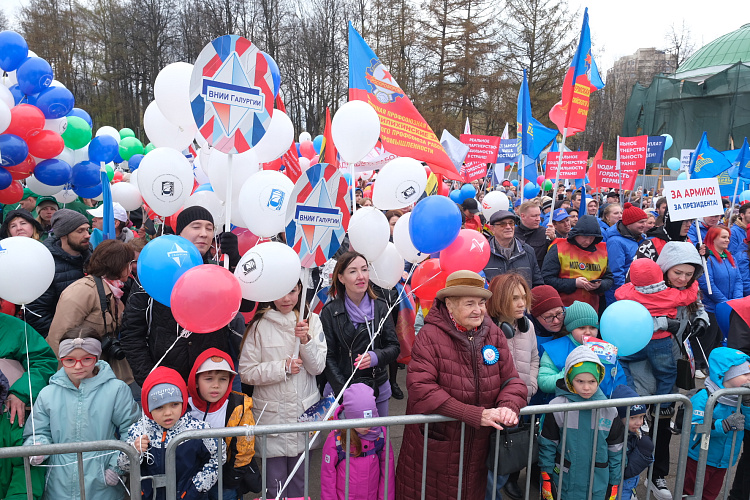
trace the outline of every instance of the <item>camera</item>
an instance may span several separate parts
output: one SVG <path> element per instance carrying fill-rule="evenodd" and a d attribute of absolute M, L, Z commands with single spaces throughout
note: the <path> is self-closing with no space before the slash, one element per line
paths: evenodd
<path fill-rule="evenodd" d="M 101 339 L 102 351 L 103 356 L 105 356 L 110 359 L 114 359 L 121 360 L 125 358 L 125 353 L 122 349 L 120 342 L 120 340 L 111 336 L 107 335 Z"/>

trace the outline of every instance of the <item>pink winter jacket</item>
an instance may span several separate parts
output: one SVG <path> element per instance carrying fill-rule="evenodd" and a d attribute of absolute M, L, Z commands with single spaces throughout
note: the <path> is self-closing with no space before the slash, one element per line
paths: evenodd
<path fill-rule="evenodd" d="M 367 456 L 350 457 L 349 477 L 349 500 L 391 500 L 395 500 L 395 465 L 393 447 L 389 444 L 388 473 L 388 492 L 387 499 L 384 497 L 385 485 L 385 446 L 380 453 Z M 346 466 L 345 459 L 339 460 L 336 444 L 336 431 L 331 431 L 327 438 L 322 451 L 321 480 L 321 500 L 345 500 Z M 371 441 L 362 440 L 363 451 L 368 450 L 373 445 Z M 341 407 L 336 410 L 334 418 L 338 417 Z M 382 426 L 382 430 L 385 436 L 386 429 Z"/>

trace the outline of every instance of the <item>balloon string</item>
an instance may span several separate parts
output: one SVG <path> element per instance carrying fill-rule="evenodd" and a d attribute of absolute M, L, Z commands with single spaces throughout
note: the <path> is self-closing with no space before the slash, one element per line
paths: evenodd
<path fill-rule="evenodd" d="M 163 361 L 169 353 L 175 346 L 178 341 L 182 338 L 187 338 L 193 333 L 185 329 L 183 329 L 181 333 L 179 333 L 176 339 L 150 371 L 151 374 Z M 179 332 L 180 325 L 176 325 Z"/>
<path fill-rule="evenodd" d="M 21 306 L 24 324 L 25 352 L 26 350 L 26 370 L 29 388 L 30 416 L 31 421 L 32 437 L 33 442 L 36 442 L 35 424 L 34 417 L 34 411 L 33 392 L 31 378 L 31 371 L 28 341 L 28 326 L 26 322 L 26 305 L 22 304 Z M 19 418 L 17 414 L 15 418 Z"/>

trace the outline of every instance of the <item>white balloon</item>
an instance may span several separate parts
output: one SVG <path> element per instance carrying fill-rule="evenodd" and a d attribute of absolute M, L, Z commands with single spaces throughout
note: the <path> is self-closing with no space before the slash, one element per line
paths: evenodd
<path fill-rule="evenodd" d="M 2 80 L 3 85 L 7 88 L 12 87 L 12 86 L 17 84 L 17 78 L 16 71 L 14 70 L 3 77 L 3 82 Z"/>
<path fill-rule="evenodd" d="M 64 133 L 67 127 L 67 120 L 64 116 L 63 118 L 53 119 L 49 119 L 45 120 L 45 124 L 44 129 L 53 131 L 61 135 Z"/>
<path fill-rule="evenodd" d="M 298 138 L 298 139 L 300 143 L 307 141 L 312 141 L 312 135 L 305 131 L 301 133 L 300 134 Z"/>
<path fill-rule="evenodd" d="M 229 155 L 215 149 L 213 149 L 210 156 L 207 173 L 211 184 L 216 194 L 222 202 L 227 200 L 227 182 L 229 175 Z M 241 189 L 246 180 L 253 174 L 259 171 L 260 167 L 256 155 L 252 149 L 243 153 L 233 155 L 231 168 L 232 190 L 232 195 L 238 196 Z M 232 213 L 236 211 L 237 205 L 233 205 Z M 234 214 L 232 218 L 234 221 Z"/>
<path fill-rule="evenodd" d="M 120 135 L 118 130 L 113 127 L 109 126 L 103 126 L 98 129 L 95 135 L 97 137 L 103 135 L 108 135 L 116 139 L 119 144 L 120 140 Z"/>
<path fill-rule="evenodd" d="M 74 163 L 70 163 L 70 165 L 74 165 L 83 161 L 89 160 L 88 149 L 88 144 L 83 147 L 79 149 L 73 151 L 74 159 Z"/>
<path fill-rule="evenodd" d="M 270 125 L 265 134 L 253 149 L 261 163 L 269 162 L 280 158 L 291 146 L 294 139 L 294 127 L 287 114 L 275 108 Z"/>
<path fill-rule="evenodd" d="M 232 194 L 231 219 L 231 224 L 243 228 L 247 228 L 247 225 L 242 216 L 242 213 L 239 208 L 240 204 L 239 199 L 239 194 Z M 226 209 L 226 203 L 225 205 L 225 211 Z M 226 214 L 225 217 L 226 220 Z"/>
<path fill-rule="evenodd" d="M 202 184 L 211 183 L 207 175 L 201 166 L 198 158 L 197 157 L 193 163 L 193 173 L 195 178 L 199 185 L 204 185 Z"/>
<path fill-rule="evenodd" d="M 0 84 L 0 101 L 4 102 L 9 108 L 15 107 L 15 102 L 14 98 L 12 94 L 8 88 Z"/>
<path fill-rule="evenodd" d="M 200 191 L 192 194 L 185 203 L 184 208 L 192 206 L 200 206 L 208 210 L 213 216 L 215 231 L 218 232 L 222 232 L 225 221 L 225 207 L 221 200 L 219 200 L 215 193 L 211 191 Z"/>
<path fill-rule="evenodd" d="M 99 195 L 94 198 L 93 199 L 93 200 L 98 201 L 103 201 L 103 193 Z"/>
<path fill-rule="evenodd" d="M 349 224 L 348 231 L 351 247 L 356 251 L 362 254 L 370 261 L 377 259 L 385 249 L 389 241 L 390 233 L 390 228 L 389 223 L 384 214 L 379 210 L 373 207 L 364 207 L 357 210 L 351 218 Z"/>
<path fill-rule="evenodd" d="M 212 151 L 213 153 L 213 148 L 209 146 L 204 146 L 206 147 L 201 147 L 198 151 L 198 157 L 197 159 L 199 163 L 200 167 L 207 176 L 208 174 L 208 170 L 210 162 L 210 158 Z"/>
<path fill-rule="evenodd" d="M 301 172 L 305 172 L 310 166 L 312 162 L 308 159 L 304 157 L 300 157 L 298 161 L 299 161 Z"/>
<path fill-rule="evenodd" d="M 492 215 L 499 210 L 508 210 L 510 203 L 506 194 L 500 191 L 492 191 L 485 195 L 481 204 L 482 212 L 485 218 L 489 221 Z"/>
<path fill-rule="evenodd" d="M 296 285 L 300 277 L 301 266 L 299 257 L 288 245 L 277 242 L 264 242 L 252 248 L 246 252 L 239 262 L 234 273 L 241 285 L 243 298 L 260 302 L 268 302 L 276 300 L 289 293 Z"/>
<path fill-rule="evenodd" d="M 393 288 L 400 280 L 404 271 L 404 259 L 399 253 L 394 244 L 389 242 L 385 249 L 379 257 L 370 263 L 370 280 L 380 287 L 387 289 Z"/>
<path fill-rule="evenodd" d="M 380 122 L 376 111 L 367 102 L 354 100 L 348 102 L 339 108 L 332 120 L 331 129 L 332 138 L 338 152 L 347 163 L 355 163 L 361 160 L 375 147 L 380 135 Z"/>
<path fill-rule="evenodd" d="M 208 142 L 204 136 L 200 132 L 196 132 L 194 139 L 200 148 L 209 147 Z"/>
<path fill-rule="evenodd" d="M 374 206 L 383 210 L 401 209 L 418 201 L 425 189 L 427 181 L 427 176 L 422 163 L 412 158 L 400 157 L 389 162 L 381 169 L 373 188 L 372 199 Z"/>
<path fill-rule="evenodd" d="M 55 262 L 50 252 L 45 245 L 32 238 L 21 236 L 5 238 L 2 242 L 3 250 L 0 254 L 0 274 L 3 278 L 0 282 L 0 298 L 15 304 L 28 304 L 43 294 L 49 287 L 55 277 Z"/>
<path fill-rule="evenodd" d="M 7 129 L 11 122 L 11 113 L 10 109 L 4 101 L 0 100 L 0 134 L 4 132 Z"/>
<path fill-rule="evenodd" d="M 240 192 L 238 209 L 247 228 L 253 233 L 261 237 L 271 237 L 283 231 L 285 227 L 287 207 L 295 184 L 285 175 L 277 171 L 267 170 L 253 174 L 243 185 Z"/>
<path fill-rule="evenodd" d="M 181 125 L 176 125 L 165 117 L 155 101 L 149 104 L 144 114 L 144 128 L 149 141 L 157 147 L 170 147 L 180 151 L 186 149 L 192 142 L 198 127 L 193 123 L 188 123 Z"/>
<path fill-rule="evenodd" d="M 138 188 L 137 177 L 138 170 L 135 170 L 137 171 L 131 172 L 129 181 L 128 182 Z"/>
<path fill-rule="evenodd" d="M 161 147 L 153 150 L 145 155 L 136 171 L 139 190 L 144 200 L 154 212 L 163 217 L 171 216 L 179 210 L 190 195 L 192 190 L 194 179 L 190 162 L 177 150 Z"/>
<path fill-rule="evenodd" d="M 64 187 L 64 185 L 55 186 L 51 186 L 44 184 L 40 181 L 32 174 L 31 176 L 25 179 L 25 183 L 28 188 L 35 193 L 41 196 L 52 196 L 61 191 Z"/>
<path fill-rule="evenodd" d="M 185 62 L 177 62 L 168 65 L 161 70 L 157 76 L 154 85 L 154 92 L 155 100 L 164 117 L 173 124 L 186 128 L 195 126 L 190 100 L 190 82 L 193 69 L 193 65 Z"/>
<path fill-rule="evenodd" d="M 61 204 L 71 203 L 77 199 L 78 195 L 71 189 L 62 188 L 64 189 L 54 195 L 55 199 Z"/>
<path fill-rule="evenodd" d="M 409 220 L 412 212 L 409 212 L 400 217 L 394 226 L 393 235 L 393 242 L 400 255 L 406 260 L 415 264 L 421 262 L 429 257 L 429 254 L 418 251 L 412 243 L 409 231 Z"/>
<path fill-rule="evenodd" d="M 59 81 L 55 79 L 54 78 L 50 84 L 50 87 L 59 87 L 67 89 L 67 88 L 64 84 Z"/>
<path fill-rule="evenodd" d="M 56 158 L 66 162 L 70 165 L 75 165 L 75 154 L 73 150 L 65 146 L 63 150 Z"/>
<path fill-rule="evenodd" d="M 141 195 L 137 187 L 129 183 L 123 182 L 119 182 L 112 185 L 110 189 L 111 189 L 112 200 L 120 204 L 127 211 L 131 211 L 139 209 L 142 204 L 142 200 Z"/>

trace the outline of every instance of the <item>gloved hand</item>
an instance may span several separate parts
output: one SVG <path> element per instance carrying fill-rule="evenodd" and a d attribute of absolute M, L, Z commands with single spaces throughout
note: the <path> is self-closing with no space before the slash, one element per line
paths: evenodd
<path fill-rule="evenodd" d="M 229 259 L 230 267 L 233 268 L 237 266 L 241 258 L 238 248 L 238 240 L 236 235 L 230 232 L 222 232 L 218 237 L 219 244 L 221 253 L 226 254 Z"/>
<path fill-rule="evenodd" d="M 30 459 L 30 464 L 36 466 L 41 465 L 48 457 L 48 455 L 39 455 L 35 456 L 31 456 Z"/>
<path fill-rule="evenodd" d="M 606 500 L 617 500 L 618 492 L 618 485 L 609 485 L 607 491 L 606 496 Z"/>
<path fill-rule="evenodd" d="M 699 338 L 704 335 L 708 328 L 708 324 L 704 320 L 699 318 L 695 320 L 692 324 L 691 333 L 691 337 L 695 337 Z"/>
<path fill-rule="evenodd" d="M 746 395 L 742 396 L 742 405 L 746 406 L 750 406 L 750 395 Z M 750 383 L 747 383 L 742 385 L 743 388 L 747 388 L 750 389 Z"/>
<path fill-rule="evenodd" d="M 552 478 L 549 474 L 545 472 L 541 472 L 540 485 L 541 483 L 541 495 L 544 500 L 557 500 L 557 493 L 556 486 Z"/>
<path fill-rule="evenodd" d="M 744 430 L 745 420 L 745 416 L 741 413 L 737 412 L 733 413 L 721 421 L 723 430 L 726 434 L 732 431 Z"/>
<path fill-rule="evenodd" d="M 675 319 L 667 318 L 667 326 L 666 330 L 671 333 L 676 335 L 679 331 L 680 330 L 681 322 L 680 321 Z"/>
<path fill-rule="evenodd" d="M 654 446 L 653 442 L 649 436 L 643 435 L 637 442 L 637 448 L 644 456 L 649 457 L 653 454 Z"/>
<path fill-rule="evenodd" d="M 105 483 L 109 486 L 115 486 L 119 484 L 119 476 L 114 470 L 110 469 L 106 469 L 104 472 L 104 477 Z"/>

